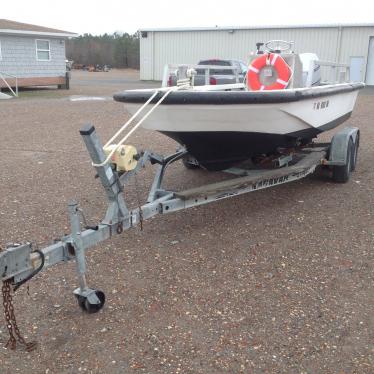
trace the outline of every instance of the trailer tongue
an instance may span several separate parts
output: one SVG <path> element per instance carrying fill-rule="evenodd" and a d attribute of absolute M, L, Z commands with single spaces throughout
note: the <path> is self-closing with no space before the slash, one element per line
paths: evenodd
<path fill-rule="evenodd" d="M 104 306 L 105 296 L 103 292 L 89 287 L 86 280 L 85 252 L 91 247 L 147 220 L 155 215 L 169 213 L 249 192 L 271 187 L 300 179 L 314 172 L 319 165 L 324 165 L 332 168 L 334 179 L 338 182 L 346 182 L 355 166 L 359 141 L 359 132 L 357 128 L 346 128 L 335 135 L 331 143 L 311 145 L 297 149 L 277 160 L 278 167 L 274 169 L 258 170 L 230 169 L 226 171 L 239 176 L 225 181 L 178 192 L 164 189 L 162 183 L 167 167 L 171 164 L 188 156 L 186 150 L 182 149 L 169 156 L 165 157 L 146 151 L 139 154 L 134 151 L 134 147 L 125 146 L 111 156 L 112 163 L 105 163 L 110 150 L 103 148 L 93 126 L 87 124 L 80 132 L 104 189 L 108 202 L 107 210 L 104 219 L 95 226 L 81 226 L 82 213 L 75 200 L 68 203 L 71 233 L 50 245 L 39 250 L 34 250 L 31 243 L 15 244 L 10 245 L 0 253 L 0 278 L 4 282 L 3 291 L 5 312 L 10 338 L 8 347 L 15 349 L 15 338 L 30 350 L 35 345 L 26 343 L 20 334 L 15 320 L 10 291 L 11 284 L 15 290 L 31 279 L 39 272 L 58 263 L 75 260 L 79 286 L 74 292 L 80 308 L 88 313 L 96 313 Z M 138 208 L 129 211 L 123 196 L 124 186 L 148 163 L 159 164 L 146 203 Z"/>

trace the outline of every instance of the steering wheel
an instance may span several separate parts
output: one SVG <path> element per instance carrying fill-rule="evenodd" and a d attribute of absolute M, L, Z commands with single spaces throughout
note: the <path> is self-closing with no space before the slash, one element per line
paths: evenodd
<path fill-rule="evenodd" d="M 265 43 L 265 48 L 270 52 L 284 52 L 292 49 L 293 45 L 293 42 L 289 42 L 282 40 L 272 40 Z"/>

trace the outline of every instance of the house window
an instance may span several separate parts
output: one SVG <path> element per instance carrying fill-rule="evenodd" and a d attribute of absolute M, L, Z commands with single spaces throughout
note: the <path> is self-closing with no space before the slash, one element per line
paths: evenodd
<path fill-rule="evenodd" d="M 50 44 L 49 40 L 45 40 L 37 39 L 36 42 L 36 56 L 38 61 L 50 61 Z"/>

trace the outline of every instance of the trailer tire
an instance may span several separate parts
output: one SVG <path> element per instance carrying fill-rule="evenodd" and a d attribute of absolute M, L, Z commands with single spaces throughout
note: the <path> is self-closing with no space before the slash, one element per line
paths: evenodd
<path fill-rule="evenodd" d="M 80 308 L 84 311 L 85 311 L 85 302 L 86 298 L 80 295 L 75 296 L 77 297 L 77 301 Z"/>
<path fill-rule="evenodd" d="M 97 313 L 100 309 L 101 310 L 105 303 L 105 295 L 102 291 L 98 290 L 95 291 L 96 295 L 100 301 L 100 303 L 98 304 L 91 304 L 88 300 L 87 298 L 85 301 L 85 306 L 84 310 L 89 314 Z"/>
<path fill-rule="evenodd" d="M 346 164 L 344 165 L 335 165 L 333 168 L 333 178 L 334 182 L 341 183 L 345 183 L 349 180 L 351 169 L 352 171 L 352 162 L 354 150 L 355 145 L 354 144 L 352 138 L 350 138 L 348 143 L 346 160 Z"/>
<path fill-rule="evenodd" d="M 352 154 L 351 167 L 351 171 L 355 171 L 357 163 L 358 156 L 359 142 L 359 134 L 358 132 L 356 138 L 354 142 Z"/>
<path fill-rule="evenodd" d="M 302 146 L 306 146 L 312 143 L 313 142 L 313 138 L 304 138 L 306 139 L 301 139 L 300 141 L 300 145 Z"/>
<path fill-rule="evenodd" d="M 98 290 L 95 291 L 95 292 L 100 302 L 99 304 L 91 304 L 86 297 L 80 295 L 76 295 L 79 307 L 85 312 L 89 314 L 97 313 L 100 309 L 101 310 L 105 303 L 105 295 L 102 291 Z"/>

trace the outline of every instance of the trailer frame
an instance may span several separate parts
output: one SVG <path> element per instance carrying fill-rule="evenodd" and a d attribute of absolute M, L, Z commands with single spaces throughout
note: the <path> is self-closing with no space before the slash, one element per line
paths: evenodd
<path fill-rule="evenodd" d="M 250 192 L 272 187 L 301 179 L 314 172 L 318 166 L 323 165 L 330 168 L 349 167 L 349 172 L 354 170 L 357 159 L 357 151 L 359 144 L 359 129 L 350 126 L 336 133 L 331 143 L 318 143 L 306 146 L 294 151 L 297 161 L 293 162 L 290 154 L 279 160 L 279 167 L 275 169 L 260 170 L 232 168 L 225 171 L 237 176 L 228 180 L 178 192 L 164 189 L 162 183 L 167 167 L 178 160 L 188 157 L 187 149 L 182 148 L 172 155 L 164 157 L 146 150 L 137 156 L 137 167 L 120 175 L 110 163 L 95 167 L 108 201 L 107 209 L 103 220 L 95 226 L 81 226 L 82 213 L 76 201 L 70 201 L 68 205 L 71 233 L 40 250 L 34 251 L 31 243 L 12 244 L 0 253 L 0 277 L 3 282 L 10 280 L 16 289 L 42 270 L 59 263 L 75 260 L 79 286 L 74 292 L 80 307 L 88 313 L 94 313 L 100 310 L 105 302 L 105 294 L 101 291 L 87 286 L 85 252 L 91 247 L 116 235 L 122 234 L 124 230 L 129 229 L 158 214 L 166 214 Z M 122 193 L 127 183 L 148 163 L 159 164 L 145 204 L 129 211 Z M 89 124 L 83 127 L 80 132 L 93 164 L 101 164 L 106 158 L 99 138 L 93 126 Z M 354 149 L 349 145 L 354 143 Z M 353 160 L 353 152 L 356 156 Z"/>

